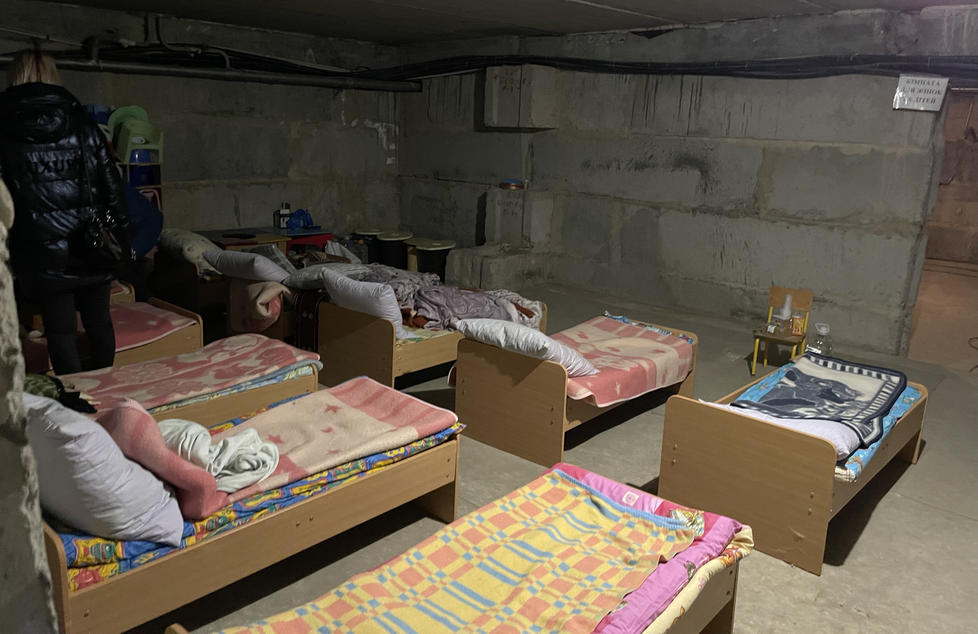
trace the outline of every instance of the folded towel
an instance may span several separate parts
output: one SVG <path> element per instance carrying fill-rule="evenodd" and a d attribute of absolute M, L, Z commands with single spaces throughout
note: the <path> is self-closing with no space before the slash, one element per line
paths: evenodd
<path fill-rule="evenodd" d="M 216 478 L 218 491 L 230 493 L 262 481 L 272 473 L 278 465 L 279 459 L 278 447 L 272 443 L 262 441 L 257 431 L 251 428 L 223 438 L 212 444 L 210 434 L 206 428 L 194 422 L 177 419 L 167 419 L 158 423 L 167 447 L 184 459 L 206 470 Z"/>
<path fill-rule="evenodd" d="M 127 458 L 139 464 L 176 489 L 176 495 L 182 516 L 191 519 L 204 519 L 229 503 L 227 494 L 217 490 L 215 479 L 212 474 L 182 458 L 166 447 L 155 420 L 137 401 L 127 400 L 116 407 L 99 413 L 97 420 L 108 432 Z"/>

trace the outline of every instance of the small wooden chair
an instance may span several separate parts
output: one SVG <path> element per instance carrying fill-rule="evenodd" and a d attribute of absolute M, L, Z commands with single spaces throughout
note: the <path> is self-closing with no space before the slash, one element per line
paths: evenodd
<path fill-rule="evenodd" d="M 751 365 L 751 376 L 756 375 L 756 364 L 760 342 L 764 341 L 765 345 L 763 363 L 767 367 L 768 349 L 772 343 L 792 346 L 792 357 L 796 356 L 799 349 L 804 350 L 809 317 L 813 299 L 813 292 L 808 289 L 771 286 L 769 293 L 769 308 L 765 327 L 754 329 L 754 350 Z M 785 336 L 766 332 L 766 324 L 770 322 L 774 310 L 783 306 L 787 294 L 792 295 L 792 312 L 804 312 L 802 335 L 787 334 Z"/>

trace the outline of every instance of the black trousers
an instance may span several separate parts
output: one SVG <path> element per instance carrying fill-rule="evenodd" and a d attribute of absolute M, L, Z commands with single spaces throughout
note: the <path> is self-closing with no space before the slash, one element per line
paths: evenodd
<path fill-rule="evenodd" d="M 114 360 L 115 346 L 114 330 L 109 311 L 111 282 L 83 287 L 65 293 L 49 294 L 40 299 L 41 312 L 49 354 L 55 374 L 60 375 L 111 366 Z M 83 368 L 77 344 L 77 324 L 76 311 L 80 313 L 82 324 L 88 339 L 91 358 L 90 367 Z"/>

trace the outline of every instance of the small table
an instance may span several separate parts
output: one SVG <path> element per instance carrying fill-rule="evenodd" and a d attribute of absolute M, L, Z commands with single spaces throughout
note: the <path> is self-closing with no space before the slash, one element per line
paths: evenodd
<path fill-rule="evenodd" d="M 322 250 L 327 242 L 333 241 L 333 233 L 320 229 L 312 229 L 292 231 L 270 227 L 247 228 L 199 231 L 199 233 L 219 246 L 228 250 L 244 250 L 264 244 L 273 244 L 285 254 L 294 246 L 304 244 L 312 245 Z"/>

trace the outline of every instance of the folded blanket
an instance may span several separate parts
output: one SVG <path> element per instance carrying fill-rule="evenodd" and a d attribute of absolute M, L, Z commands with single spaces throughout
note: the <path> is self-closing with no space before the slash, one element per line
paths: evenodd
<path fill-rule="evenodd" d="M 862 446 L 867 447 L 883 435 L 883 419 L 900 396 L 907 384 L 906 376 L 897 371 L 807 353 L 791 363 L 779 381 L 764 394 L 753 400 L 741 398 L 733 402 L 734 406 L 763 412 L 781 418 L 833 420 L 847 425 L 859 435 Z"/>
<path fill-rule="evenodd" d="M 579 400 L 590 397 L 597 406 L 602 407 L 632 399 L 657 389 L 678 383 L 686 378 L 692 366 L 693 346 L 689 340 L 664 332 L 662 328 L 654 330 L 647 327 L 626 323 L 607 317 L 596 317 L 582 324 L 553 335 L 554 339 L 573 348 L 600 370 L 597 374 L 568 378 L 567 393 L 569 398 Z"/>
<path fill-rule="evenodd" d="M 277 282 L 255 282 L 239 279 L 232 279 L 230 283 L 228 314 L 230 329 L 239 332 L 262 332 L 276 323 L 282 310 L 283 296 L 289 297 L 291 293 L 287 287 Z"/>
<path fill-rule="evenodd" d="M 158 422 L 166 447 L 182 458 L 206 470 L 215 477 L 218 491 L 231 493 L 259 482 L 270 475 L 278 465 L 279 457 L 278 448 L 272 443 L 263 442 L 255 430 L 247 429 L 240 433 L 224 435 L 221 440 L 212 443 L 209 430 L 198 423 L 177 419 L 168 419 Z"/>
<path fill-rule="evenodd" d="M 215 435 L 212 440 L 220 442 L 229 434 L 238 434 L 247 429 L 256 431 L 263 441 L 274 443 L 279 449 L 279 463 L 272 474 L 260 482 L 231 494 L 231 502 L 260 492 L 280 487 L 309 475 L 364 456 L 402 446 L 451 426 L 458 420 L 454 413 L 429 404 L 364 377 L 358 377 L 334 387 L 307 395 L 260 414 L 229 431 Z"/>

